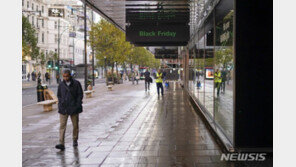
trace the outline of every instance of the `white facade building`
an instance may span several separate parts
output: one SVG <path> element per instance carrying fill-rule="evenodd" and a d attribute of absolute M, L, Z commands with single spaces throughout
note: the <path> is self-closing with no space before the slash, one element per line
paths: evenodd
<path fill-rule="evenodd" d="M 30 23 L 35 27 L 38 40 L 37 46 L 40 48 L 40 52 L 43 52 L 46 56 L 51 53 L 58 53 L 58 37 L 60 37 L 59 53 L 59 59 L 63 61 L 61 65 L 67 65 L 73 64 L 73 59 L 75 65 L 84 63 L 84 51 L 83 14 L 83 6 L 79 5 L 78 0 L 22 0 L 22 14 L 28 18 Z M 35 70 L 36 72 L 41 71 L 41 67 L 34 67 L 33 64 L 37 62 L 27 59 L 28 61 L 23 63 L 23 78 L 26 78 L 26 74 L 30 73 Z M 87 46 L 87 61 L 89 65 L 91 62 L 90 56 L 91 52 L 91 48 Z M 91 13 L 90 9 L 87 13 L 88 18 L 87 22 L 89 28 L 90 26 L 90 22 Z M 74 31 L 75 37 L 69 37 Z M 73 55 L 73 48 L 75 53 Z M 52 77 L 55 76 L 53 72 Z M 74 49 L 73 47 L 73 41 L 74 42 Z"/>

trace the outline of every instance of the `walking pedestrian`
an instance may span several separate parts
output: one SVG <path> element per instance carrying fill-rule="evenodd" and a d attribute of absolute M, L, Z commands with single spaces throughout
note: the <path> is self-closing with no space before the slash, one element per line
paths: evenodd
<path fill-rule="evenodd" d="M 222 91 L 224 95 L 225 92 L 225 86 L 227 85 L 225 85 L 227 78 L 227 72 L 225 68 L 224 68 L 221 73 L 222 82 L 221 83 L 221 93 Z"/>
<path fill-rule="evenodd" d="M 159 68 L 156 74 L 156 80 L 155 80 L 157 87 L 157 92 L 159 97 L 159 89 L 161 89 L 161 93 L 163 97 L 163 82 L 162 78 L 163 80 L 163 75 L 160 69 Z"/>
<path fill-rule="evenodd" d="M 219 69 L 217 69 L 214 75 L 215 79 L 214 77 L 215 88 L 217 88 L 217 96 L 219 96 L 220 92 L 220 88 L 222 80 L 221 75 L 221 73 Z"/>
<path fill-rule="evenodd" d="M 49 78 L 49 73 L 47 72 L 46 71 L 45 76 L 46 82 L 48 82 Z"/>
<path fill-rule="evenodd" d="M 150 73 L 147 68 L 144 74 L 145 80 L 145 91 L 147 91 L 147 89 L 150 90 L 150 83 L 152 79 L 150 76 Z"/>
<path fill-rule="evenodd" d="M 36 77 L 36 75 L 34 71 L 31 73 L 32 79 L 32 81 L 35 81 Z"/>
<path fill-rule="evenodd" d="M 65 149 L 64 142 L 65 135 L 68 117 L 70 116 L 73 127 L 73 145 L 74 147 L 78 146 L 79 121 L 79 115 L 83 110 L 82 106 L 83 92 L 80 82 L 72 78 L 70 70 L 65 70 L 63 74 L 63 80 L 60 84 L 59 83 L 57 97 L 58 95 L 58 110 L 60 117 L 59 141 L 59 144 L 56 145 L 55 148 L 63 150 Z"/>
<path fill-rule="evenodd" d="M 139 79 L 140 81 L 140 76 L 138 71 L 136 71 L 135 76 L 135 78 L 138 85 Z"/>
<path fill-rule="evenodd" d="M 27 76 L 27 81 L 30 81 L 30 73 L 28 73 Z"/>
<path fill-rule="evenodd" d="M 58 73 L 57 75 L 56 73 L 56 81 L 58 85 L 60 81 L 60 79 Z"/>
<path fill-rule="evenodd" d="M 134 84 L 135 76 L 135 72 L 133 71 L 132 70 L 131 75 L 132 84 Z"/>

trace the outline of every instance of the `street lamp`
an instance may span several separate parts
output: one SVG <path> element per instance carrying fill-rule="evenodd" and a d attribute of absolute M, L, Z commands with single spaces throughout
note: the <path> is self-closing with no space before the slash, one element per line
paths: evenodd
<path fill-rule="evenodd" d="M 65 31 L 70 29 L 72 27 L 74 31 L 75 27 L 76 26 L 60 26 L 60 19 L 58 19 L 58 56 L 57 60 L 58 58 L 57 67 L 58 67 L 57 70 L 57 76 L 58 80 L 56 81 L 60 82 L 60 40 L 62 36 Z M 66 27 L 66 30 L 65 28 L 61 34 L 60 32 L 60 28 L 62 27 Z"/>

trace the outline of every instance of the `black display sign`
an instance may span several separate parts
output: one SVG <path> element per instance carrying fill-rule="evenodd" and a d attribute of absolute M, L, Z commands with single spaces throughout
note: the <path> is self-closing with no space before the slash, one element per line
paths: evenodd
<path fill-rule="evenodd" d="M 189 12 L 127 12 L 126 15 L 126 22 L 132 23 L 143 22 L 147 23 L 148 22 L 160 22 L 181 23 L 179 24 L 185 23 L 189 23 Z"/>
<path fill-rule="evenodd" d="M 156 47 L 155 52 L 155 54 L 177 54 L 178 56 L 178 49 L 157 49 Z"/>
<path fill-rule="evenodd" d="M 178 58 L 178 54 L 155 54 L 155 58 L 158 59 L 177 59 Z"/>
<path fill-rule="evenodd" d="M 64 17 L 64 9 L 56 8 L 49 8 L 48 13 L 49 11 L 48 16 L 53 17 Z"/>
<path fill-rule="evenodd" d="M 182 46 L 187 45 L 187 44 L 189 40 L 189 26 L 187 25 L 167 25 L 155 26 L 151 25 L 139 26 L 131 25 L 133 26 L 127 26 L 126 29 L 126 40 L 136 45 L 149 46 Z"/>

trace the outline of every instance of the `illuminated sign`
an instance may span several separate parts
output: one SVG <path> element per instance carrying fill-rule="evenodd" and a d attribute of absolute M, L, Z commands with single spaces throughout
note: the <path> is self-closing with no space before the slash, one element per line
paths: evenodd
<path fill-rule="evenodd" d="M 58 8 L 49 8 L 48 16 L 53 17 L 64 17 L 64 9 Z"/>
<path fill-rule="evenodd" d="M 126 22 L 134 23 L 137 22 L 164 22 L 185 23 L 189 23 L 189 12 L 173 12 L 169 11 L 171 12 L 127 12 L 126 15 Z"/>
<path fill-rule="evenodd" d="M 214 79 L 214 69 L 210 68 L 206 68 L 205 71 L 206 69 L 206 79 Z"/>
<path fill-rule="evenodd" d="M 130 26 L 126 27 L 126 40 L 132 43 L 137 45 L 148 46 L 153 46 L 155 43 L 155 46 L 161 46 L 159 45 L 168 46 L 177 46 L 186 45 L 189 40 L 189 26 L 185 25 L 166 25 L 156 26 L 150 25 L 140 26 L 136 25 L 134 26 Z"/>

